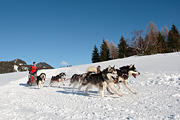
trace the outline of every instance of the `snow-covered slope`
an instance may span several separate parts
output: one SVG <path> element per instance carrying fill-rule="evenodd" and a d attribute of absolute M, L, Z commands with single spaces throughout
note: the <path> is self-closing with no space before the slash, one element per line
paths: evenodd
<path fill-rule="evenodd" d="M 5 120 L 5 119 L 32 120 L 48 120 L 50 119 L 55 120 L 59 119 L 66 120 L 83 120 L 87 119 L 92 120 L 102 119 L 107 120 L 159 120 L 163 119 L 167 120 L 171 119 L 176 120 L 180 119 L 180 58 L 180 53 L 171 53 L 167 54 L 162 54 L 147 56 L 135 56 L 123 59 L 119 59 L 110 61 L 92 64 L 75 66 L 74 67 L 54 69 L 50 70 L 44 70 L 38 71 L 38 75 L 39 74 L 44 71 L 47 75 L 47 80 L 45 83 L 44 88 L 38 90 L 37 87 L 26 87 L 27 78 L 28 72 L 23 72 L 7 74 L 1 74 L 0 77 L 0 104 L 0 119 Z M 66 87 L 61 84 L 61 88 L 57 88 L 55 83 L 50 89 L 48 86 L 50 77 L 53 75 L 56 75 L 61 72 L 66 72 L 68 79 L 75 73 L 84 73 L 89 66 L 94 66 L 101 65 L 102 70 L 109 65 L 113 66 L 114 65 L 118 68 L 125 65 L 129 65 L 134 63 L 137 70 L 142 74 L 136 78 L 131 77 L 129 80 L 129 85 L 139 94 L 135 95 L 131 93 L 123 86 L 122 93 L 125 95 L 122 97 L 115 95 L 111 95 L 105 91 L 105 98 L 100 98 L 98 91 L 95 87 L 89 91 L 89 95 L 85 95 L 83 90 L 79 91 L 75 88 L 74 93 L 72 87 L 69 87 L 69 81 L 66 81 Z"/>
<path fill-rule="evenodd" d="M 3 85 L 4 85 L 12 81 L 18 80 L 22 78 L 24 78 L 28 76 L 28 72 L 16 72 L 12 73 L 0 74 L 0 86 Z"/>

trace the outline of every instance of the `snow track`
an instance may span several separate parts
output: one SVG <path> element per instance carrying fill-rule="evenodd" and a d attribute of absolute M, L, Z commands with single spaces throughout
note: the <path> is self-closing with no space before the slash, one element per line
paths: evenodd
<path fill-rule="evenodd" d="M 64 82 L 67 85 L 57 88 L 57 83 L 53 84 L 53 86 L 49 88 L 48 86 L 50 81 L 48 79 L 45 83 L 44 88 L 38 90 L 37 87 L 26 87 L 27 77 L 19 78 L 4 85 L 0 86 L 0 104 L 0 120 L 66 120 L 108 120 L 179 120 L 180 118 L 180 69 L 176 69 L 175 71 L 163 71 L 163 69 L 157 72 L 147 71 L 140 71 L 141 75 L 136 78 L 136 79 L 132 77 L 129 79 L 129 83 L 133 90 L 138 92 L 137 96 L 131 93 L 123 86 L 122 92 L 124 95 L 122 98 L 117 95 L 110 95 L 105 89 L 105 96 L 102 100 L 98 92 L 98 89 L 94 87 L 93 89 L 89 90 L 89 95 L 85 95 L 83 90 L 79 91 L 75 88 L 73 92 L 72 86 L 69 86 L 69 81 Z M 63 71 L 67 73 L 67 78 L 71 77 L 75 73 L 83 73 L 88 66 L 84 66 L 84 71 L 81 65 L 78 70 L 78 68 L 76 65 L 76 67 L 51 70 L 45 70 L 39 71 L 39 73 L 44 72 L 49 76 L 55 75 Z M 114 62 L 115 65 L 119 63 Z M 1 75 L 0 78 L 1 81 Z"/>

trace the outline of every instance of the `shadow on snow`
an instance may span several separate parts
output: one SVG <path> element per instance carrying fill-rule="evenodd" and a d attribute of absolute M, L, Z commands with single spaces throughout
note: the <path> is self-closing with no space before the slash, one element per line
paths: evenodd
<path fill-rule="evenodd" d="M 77 90 L 77 88 L 65 87 L 61 87 L 65 90 L 55 91 L 63 94 L 69 94 L 76 95 L 87 96 L 91 96 L 93 94 L 98 94 L 98 91 L 88 91 L 89 94 L 85 94 L 83 90 Z"/>

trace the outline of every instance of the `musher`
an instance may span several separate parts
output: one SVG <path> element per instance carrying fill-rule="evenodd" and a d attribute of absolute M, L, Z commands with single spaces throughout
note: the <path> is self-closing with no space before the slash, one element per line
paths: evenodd
<path fill-rule="evenodd" d="M 36 62 L 33 62 L 33 64 L 29 69 L 29 74 L 34 76 L 35 80 L 37 80 L 37 76 L 38 66 L 37 67 Z"/>
<path fill-rule="evenodd" d="M 101 68 L 100 64 L 97 68 L 97 73 L 98 75 L 101 71 Z"/>

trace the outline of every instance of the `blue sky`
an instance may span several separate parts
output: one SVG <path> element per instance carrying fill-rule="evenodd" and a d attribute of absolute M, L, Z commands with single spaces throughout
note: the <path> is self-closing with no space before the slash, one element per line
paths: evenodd
<path fill-rule="evenodd" d="M 176 0 L 152 0 L 150 1 L 142 0 L 75 0 L 0 0 L 0 42 L 1 40 L 0 49 L 0 61 L 9 61 L 19 58 L 31 65 L 33 61 L 40 62 L 46 62 L 56 68 L 63 66 L 61 63 L 66 63 L 70 65 L 78 65 L 91 63 L 91 56 L 95 43 L 99 50 L 102 43 L 103 38 L 113 42 L 117 45 L 122 35 L 126 38 L 132 39 L 131 31 L 133 33 L 134 29 L 138 30 L 143 29 L 145 34 L 147 26 L 152 20 L 155 23 L 159 30 L 166 25 L 170 29 L 173 23 L 180 31 L 180 1 Z"/>

